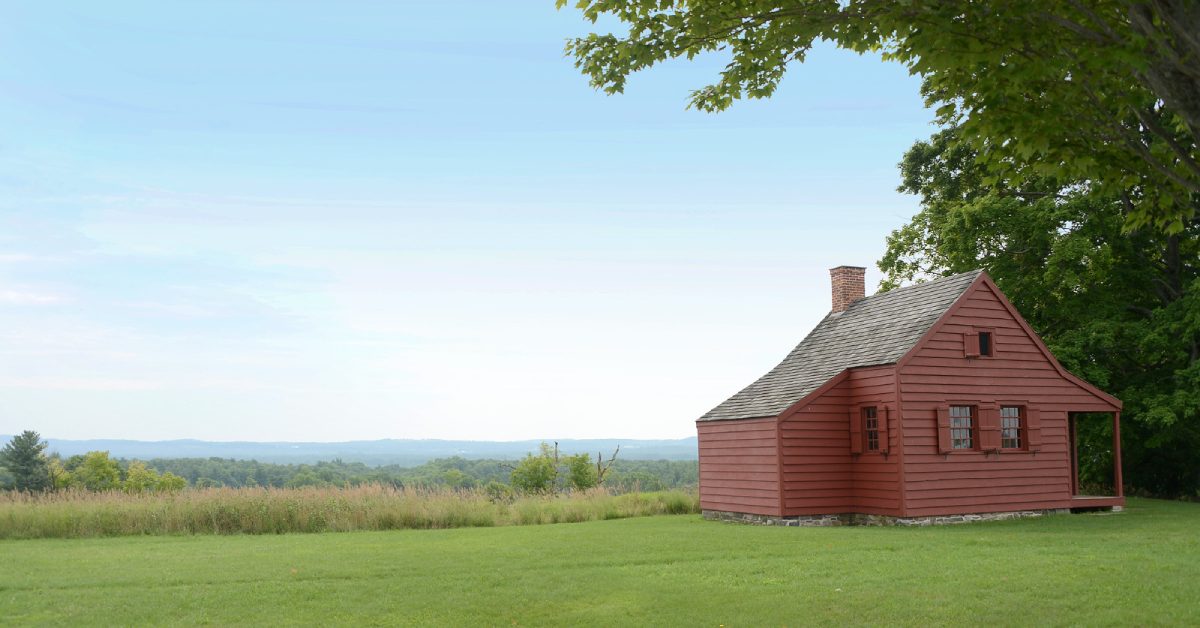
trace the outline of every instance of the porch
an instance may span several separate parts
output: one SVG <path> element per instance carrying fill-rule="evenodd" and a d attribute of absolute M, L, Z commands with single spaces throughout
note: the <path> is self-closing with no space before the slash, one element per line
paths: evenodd
<path fill-rule="evenodd" d="M 1071 490 L 1070 509 L 1074 512 L 1080 512 L 1098 510 L 1120 510 L 1125 504 L 1121 466 L 1120 431 L 1120 411 L 1099 412 L 1092 411 L 1068 412 L 1068 446 L 1071 462 Z M 1080 426 L 1094 430 L 1098 427 L 1094 422 L 1104 415 L 1111 415 L 1111 490 L 1109 495 L 1084 494 L 1084 487 L 1080 477 Z M 1096 452 L 1089 452 L 1092 457 L 1097 456 Z"/>

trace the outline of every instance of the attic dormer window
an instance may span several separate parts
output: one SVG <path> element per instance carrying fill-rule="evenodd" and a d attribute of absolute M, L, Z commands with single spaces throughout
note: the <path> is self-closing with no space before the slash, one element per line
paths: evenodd
<path fill-rule="evenodd" d="M 988 357 L 993 357 L 995 352 L 995 333 L 993 329 L 990 328 L 986 329 L 974 329 L 964 333 L 964 356 L 969 358 Z"/>

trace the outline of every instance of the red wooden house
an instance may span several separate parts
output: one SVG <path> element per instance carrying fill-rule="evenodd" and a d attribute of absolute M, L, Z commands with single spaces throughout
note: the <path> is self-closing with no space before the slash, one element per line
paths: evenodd
<path fill-rule="evenodd" d="M 984 271 L 973 271 L 864 298 L 864 268 L 844 266 L 832 269 L 833 309 L 776 367 L 698 420 L 701 507 L 707 517 L 789 524 L 920 523 L 999 518 L 1070 509 L 1122 507 L 1119 428 L 1120 401 L 1064 370 Z M 1104 413 L 1113 420 L 1115 497 L 1079 497 L 1074 425 L 1082 413 Z"/>

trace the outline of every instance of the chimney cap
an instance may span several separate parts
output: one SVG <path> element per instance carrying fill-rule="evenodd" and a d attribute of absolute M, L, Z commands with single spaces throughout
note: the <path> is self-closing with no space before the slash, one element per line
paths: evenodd
<path fill-rule="evenodd" d="M 866 267 L 857 266 L 849 265 L 842 265 L 829 269 L 832 270 L 846 269 L 861 270 L 866 270 Z"/>

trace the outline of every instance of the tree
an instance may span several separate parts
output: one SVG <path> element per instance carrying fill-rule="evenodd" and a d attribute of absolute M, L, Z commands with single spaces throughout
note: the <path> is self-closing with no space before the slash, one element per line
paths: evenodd
<path fill-rule="evenodd" d="M 442 473 L 442 481 L 441 483 L 452 488 L 469 488 L 474 486 L 475 482 L 465 473 L 459 469 L 449 469 Z"/>
<path fill-rule="evenodd" d="M 128 493 L 139 493 L 156 490 L 161 478 L 155 470 L 148 468 L 144 462 L 134 460 L 129 464 L 125 474 L 125 479 L 122 483 L 122 489 Z"/>
<path fill-rule="evenodd" d="M 112 459 L 107 451 L 91 451 L 81 457 L 75 456 L 68 460 L 68 466 L 77 460 L 78 464 L 73 468 L 69 468 L 74 479 L 74 484 L 92 491 L 100 491 L 115 490 L 121 488 L 121 470 L 116 460 Z"/>
<path fill-rule="evenodd" d="M 48 460 L 48 468 L 51 481 L 51 486 L 53 490 L 61 490 L 69 487 L 73 484 L 74 480 L 72 473 L 65 468 L 62 460 L 57 454 L 53 454 Z"/>
<path fill-rule="evenodd" d="M 512 469 L 510 476 L 512 486 L 518 490 L 529 493 L 548 493 L 555 489 L 558 475 L 557 464 L 557 451 L 551 449 L 549 445 L 543 442 L 540 447 L 538 455 L 528 454 Z"/>
<path fill-rule="evenodd" d="M 170 472 L 166 472 L 161 474 L 158 478 L 155 490 L 161 492 L 176 492 L 182 490 L 187 487 L 187 480 Z"/>
<path fill-rule="evenodd" d="M 53 487 L 48 462 L 45 452 L 47 445 L 37 432 L 27 430 L 16 436 L 0 450 L 0 466 L 4 467 L 12 477 L 13 487 L 20 491 L 42 491 Z"/>
<path fill-rule="evenodd" d="M 1032 180 L 1025 191 L 1017 192 L 1009 181 L 988 182 L 971 149 L 954 141 L 955 128 L 913 146 L 902 161 L 903 190 L 921 197 L 921 211 L 906 225 L 892 233 L 879 267 L 886 273 L 883 289 L 925 277 L 949 274 L 984 267 L 1066 368 L 1124 400 L 1122 434 L 1125 480 L 1134 487 L 1167 496 L 1194 495 L 1200 488 L 1200 331 L 1200 221 L 1192 220 L 1183 232 L 1168 235 L 1153 229 L 1122 230 L 1127 202 L 1082 185 L 1046 179 Z M 1080 434 L 1104 454 L 1081 461 L 1081 476 L 1102 481 L 1108 478 L 1110 432 L 1106 428 Z"/>
<path fill-rule="evenodd" d="M 305 469 L 293 476 L 283 485 L 287 488 L 296 488 L 313 486 L 318 487 L 325 487 L 330 486 L 329 482 L 323 479 L 316 473 L 311 470 Z"/>
<path fill-rule="evenodd" d="M 1112 196 L 1127 194 L 1132 202 L 1124 223 L 1130 229 L 1150 225 L 1170 233 L 1182 233 L 1195 215 L 1194 197 L 1200 193 L 1200 47 L 1200 2 L 1185 0 L 1053 0 L 889 2 L 874 0 L 578 0 L 575 4 L 592 23 L 608 15 L 624 23 L 625 34 L 597 33 L 567 41 L 566 51 L 594 86 L 611 94 L 623 92 L 628 75 L 671 59 L 721 50 L 731 58 L 716 82 L 691 93 L 690 105 L 705 111 L 725 110 L 735 99 L 771 97 L 790 64 L 802 61 L 818 39 L 861 53 L 878 52 L 923 77 L 922 94 L 939 122 L 960 127 L 956 141 L 971 148 L 989 181 L 1004 178 L 1019 189 L 1044 176 L 1083 184 Z"/>
<path fill-rule="evenodd" d="M 606 464 L 599 454 L 594 465 L 587 454 L 580 454 L 560 456 L 557 441 L 552 447 L 543 441 L 536 456 L 530 453 L 511 470 L 510 479 L 513 488 L 528 493 L 547 493 L 568 488 L 582 490 L 593 488 L 602 484 L 608 471 L 614 465 L 619 450 L 618 446 Z"/>
<path fill-rule="evenodd" d="M 567 472 L 567 480 L 570 487 L 577 490 L 585 490 L 593 488 L 599 485 L 599 478 L 597 466 L 593 464 L 588 454 L 578 454 L 563 457 Z"/>

